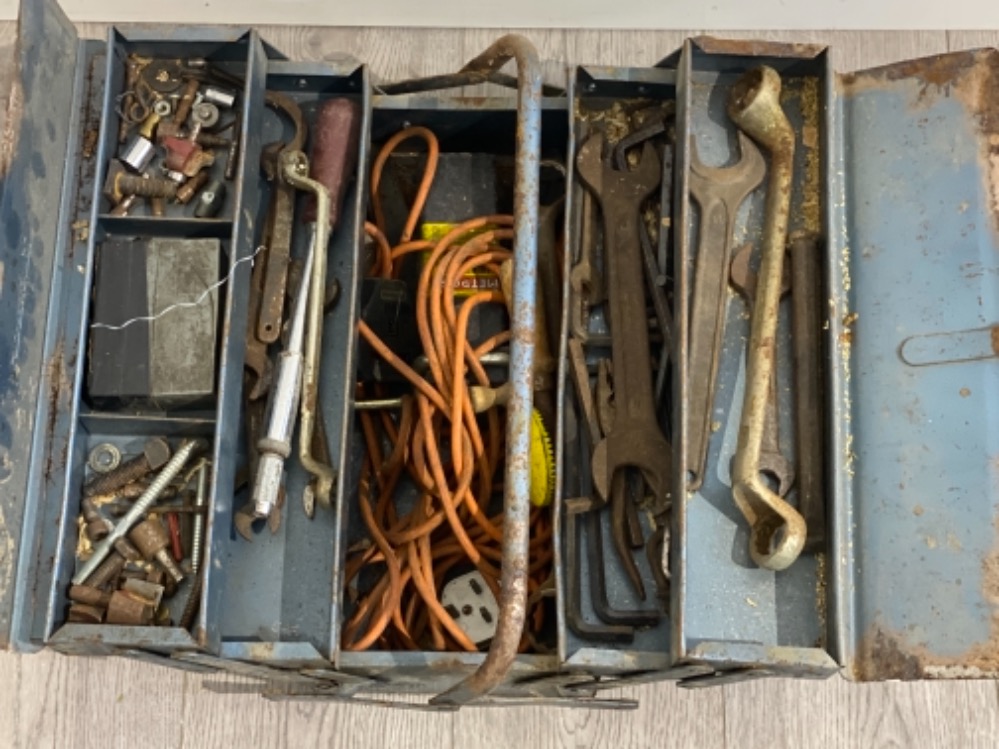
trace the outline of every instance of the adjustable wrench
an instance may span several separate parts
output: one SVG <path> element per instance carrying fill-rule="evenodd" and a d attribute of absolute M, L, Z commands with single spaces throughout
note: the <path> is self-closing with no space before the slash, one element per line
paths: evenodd
<path fill-rule="evenodd" d="M 777 389 L 777 374 L 775 370 L 769 386 L 761 448 L 760 469 L 764 474 L 773 478 L 778 488 L 777 492 L 781 497 L 785 497 L 796 479 L 793 465 L 781 451 L 779 441 L 779 419 Z M 756 273 L 748 266 L 753 245 L 747 244 L 739 248 L 733 255 L 730 273 L 730 282 L 744 300 L 751 317 L 756 287 Z M 781 288 L 781 296 L 786 294 L 792 289 L 785 273 Z"/>
<path fill-rule="evenodd" d="M 581 179 L 594 194 L 601 208 L 604 223 L 608 302 L 612 331 L 612 358 L 615 383 L 615 411 L 610 431 L 594 448 L 591 467 L 594 489 L 605 500 L 609 498 L 613 476 L 618 469 L 629 466 L 641 469 L 657 505 L 666 501 L 671 470 L 671 449 L 660 428 L 656 417 L 645 303 L 643 267 L 639 235 L 640 205 L 661 182 L 661 166 L 651 143 L 646 143 L 636 170 L 619 172 L 602 160 L 604 135 L 597 132 L 583 144 L 577 156 L 577 165 Z"/>
<path fill-rule="evenodd" d="M 729 92 L 728 114 L 735 124 L 771 153 L 759 272 L 749 340 L 746 383 L 736 452 L 733 461 L 732 476 L 733 498 L 750 526 L 750 555 L 760 567 L 776 571 L 785 569 L 797 559 L 805 543 L 806 525 L 801 515 L 766 484 L 761 475 L 761 452 L 769 387 L 774 375 L 776 356 L 776 336 L 792 185 L 795 134 L 780 104 L 781 76 L 772 68 L 761 66 L 748 72 Z"/>
<path fill-rule="evenodd" d="M 724 331 L 727 284 L 731 243 L 737 211 L 742 202 L 762 181 L 765 174 L 765 162 L 759 150 L 746 135 L 739 133 L 740 160 L 735 166 L 723 168 L 708 167 L 699 160 L 695 141 L 691 138 L 689 187 L 691 195 L 701 208 L 690 317 L 688 366 L 689 376 L 686 458 L 690 489 L 695 490 L 701 485 L 705 471 L 715 389 Z"/>

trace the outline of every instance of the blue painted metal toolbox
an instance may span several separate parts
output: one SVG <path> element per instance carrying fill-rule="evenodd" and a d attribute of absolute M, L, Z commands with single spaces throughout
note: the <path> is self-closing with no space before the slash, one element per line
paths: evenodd
<path fill-rule="evenodd" d="M 630 707 L 599 695 L 606 688 L 661 679 L 695 687 L 772 675 L 861 680 L 995 678 L 999 673 L 999 445 L 990 423 L 999 387 L 999 50 L 959 52 L 852 73 L 834 73 L 822 47 L 696 38 L 650 68 L 571 67 L 560 80 L 542 80 L 537 56 L 524 38 L 505 36 L 456 74 L 392 83 L 373 81 L 362 62 L 291 62 L 250 28 L 112 27 L 106 40 L 82 40 L 53 0 L 24 1 L 15 53 L 0 66 L 0 645 L 27 651 L 50 648 L 72 655 L 119 655 L 199 672 L 244 674 L 269 699 L 326 699 L 387 704 L 408 691 L 435 695 L 423 708 L 530 703 Z"/>

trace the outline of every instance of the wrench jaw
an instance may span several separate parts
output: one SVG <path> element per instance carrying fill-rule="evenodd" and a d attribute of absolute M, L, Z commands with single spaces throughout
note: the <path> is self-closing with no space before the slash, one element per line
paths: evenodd
<path fill-rule="evenodd" d="M 654 145 L 650 142 L 645 142 L 640 159 L 636 167 L 628 171 L 618 171 L 604 161 L 602 156 L 605 142 L 604 134 L 598 131 L 589 137 L 580 148 L 577 157 L 577 170 L 584 183 L 592 190 L 598 194 L 612 189 L 616 192 L 623 190 L 630 192 L 633 200 L 640 201 L 649 196 L 662 180 L 662 167 Z"/>
<path fill-rule="evenodd" d="M 804 547 L 807 531 L 804 519 L 793 507 L 770 489 L 758 474 L 742 475 L 744 468 L 733 481 L 733 495 L 737 505 L 750 524 L 750 539 L 749 550 L 751 558 L 759 567 L 774 571 L 780 571 L 788 568 L 797 560 Z"/>
<path fill-rule="evenodd" d="M 771 151 L 772 157 L 787 152 L 793 153 L 795 135 L 780 104 L 781 80 L 779 74 L 771 67 L 761 66 L 750 71 L 731 88 L 728 105 L 728 114 L 737 126 L 761 145 Z"/>
<path fill-rule="evenodd" d="M 657 430 L 651 430 L 646 423 L 622 424 L 615 423 L 615 430 L 595 445 L 592 456 L 591 471 L 593 487 L 602 501 L 607 502 L 611 499 L 613 475 L 620 469 L 630 467 L 640 470 L 654 500 L 651 510 L 655 515 L 666 510 L 669 500 L 669 480 L 672 473 L 671 446 Z"/>

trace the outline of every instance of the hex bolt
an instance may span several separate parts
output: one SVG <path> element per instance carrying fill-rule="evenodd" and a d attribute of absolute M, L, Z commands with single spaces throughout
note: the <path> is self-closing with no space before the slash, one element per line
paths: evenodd
<path fill-rule="evenodd" d="M 85 531 L 88 538 L 91 542 L 98 542 L 108 535 L 113 527 L 113 524 L 102 515 L 98 510 L 96 504 L 92 498 L 84 498 L 81 502 L 81 510 L 85 524 Z"/>
<path fill-rule="evenodd" d="M 72 585 L 69 590 L 68 595 L 69 599 L 74 602 L 102 608 L 106 608 L 110 601 L 111 593 L 97 588 L 85 585 Z"/>
<path fill-rule="evenodd" d="M 203 551 L 205 516 L 199 512 L 194 515 L 191 548 L 190 552 L 192 573 L 197 575 L 200 569 Z M 206 507 L 208 495 L 209 463 L 203 462 L 198 471 L 194 506 L 199 510 Z"/>
<path fill-rule="evenodd" d="M 177 202 L 181 204 L 187 204 L 201 189 L 207 182 L 210 176 L 209 172 L 203 171 L 192 178 L 188 180 L 177 190 L 176 197 Z"/>
<path fill-rule="evenodd" d="M 102 588 L 117 580 L 123 571 L 126 563 L 125 557 L 118 553 L 114 553 L 102 562 L 90 576 L 84 579 L 84 584 L 89 587 L 98 588 Z"/>
<path fill-rule="evenodd" d="M 154 217 L 161 217 L 165 216 L 166 209 L 165 202 L 165 198 L 161 197 L 148 198 L 151 212 Z"/>
<path fill-rule="evenodd" d="M 152 438 L 146 442 L 142 454 L 121 464 L 115 469 L 96 478 L 84 488 L 84 495 L 88 497 L 111 494 L 123 487 L 142 478 L 149 473 L 156 470 L 167 463 L 170 458 L 170 450 L 169 443 L 163 438 Z"/>
<path fill-rule="evenodd" d="M 154 519 L 148 519 L 138 524 L 130 533 L 129 537 L 141 552 L 144 558 L 150 561 L 155 560 L 174 581 L 179 583 L 185 576 L 168 551 L 170 540 L 161 522 Z"/>
<path fill-rule="evenodd" d="M 143 495 L 135 503 L 130 510 L 119 522 L 109 536 L 95 546 L 93 555 L 81 566 L 73 580 L 74 585 L 82 583 L 98 568 L 110 552 L 114 542 L 125 536 L 129 531 L 149 509 L 178 474 L 195 451 L 207 447 L 207 441 L 203 439 L 190 439 L 185 441 L 163 468 Z"/>
<path fill-rule="evenodd" d="M 122 201 L 125 195 L 134 195 L 139 197 L 172 199 L 176 195 L 177 185 L 168 179 L 128 173 L 122 163 L 116 160 L 111 162 L 104 187 L 104 193 L 114 204 Z"/>

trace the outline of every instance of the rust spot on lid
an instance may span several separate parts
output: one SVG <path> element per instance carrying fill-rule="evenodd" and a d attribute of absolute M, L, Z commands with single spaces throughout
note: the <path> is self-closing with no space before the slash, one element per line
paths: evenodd
<path fill-rule="evenodd" d="M 982 49 L 939 55 L 895 64 L 872 70 L 839 77 L 840 88 L 847 94 L 855 94 L 870 90 L 888 89 L 896 81 L 912 80 L 917 86 L 914 106 L 923 107 L 933 106 L 940 98 L 951 98 L 959 102 L 972 117 L 979 133 L 980 164 L 994 231 L 999 232 L 999 49 Z"/>
<path fill-rule="evenodd" d="M 0 51 L 0 177 L 4 176 L 11 166 L 18 143 L 24 104 L 23 90 L 20 73 L 20 51 L 18 43 L 13 50 L 13 56 L 9 56 L 6 51 Z"/>
<path fill-rule="evenodd" d="M 816 57 L 826 49 L 825 45 L 801 43 L 791 43 L 756 40 L 734 39 L 722 39 L 706 35 L 693 38 L 692 42 L 707 53 L 714 54 L 750 56 L 763 56 L 783 58 L 794 58 L 811 59 Z"/>
<path fill-rule="evenodd" d="M 999 673 L 999 516 L 993 521 L 998 536 L 991 551 L 983 558 L 981 566 L 982 577 L 981 592 L 986 604 L 992 607 L 989 637 L 983 641 L 970 644 L 964 651 L 955 655 L 943 655 L 930 651 L 924 644 L 910 641 L 902 634 L 875 623 L 858 644 L 856 660 L 852 668 L 854 679 L 861 681 L 876 681 L 890 679 L 911 680 L 927 678 L 995 678 Z"/>

